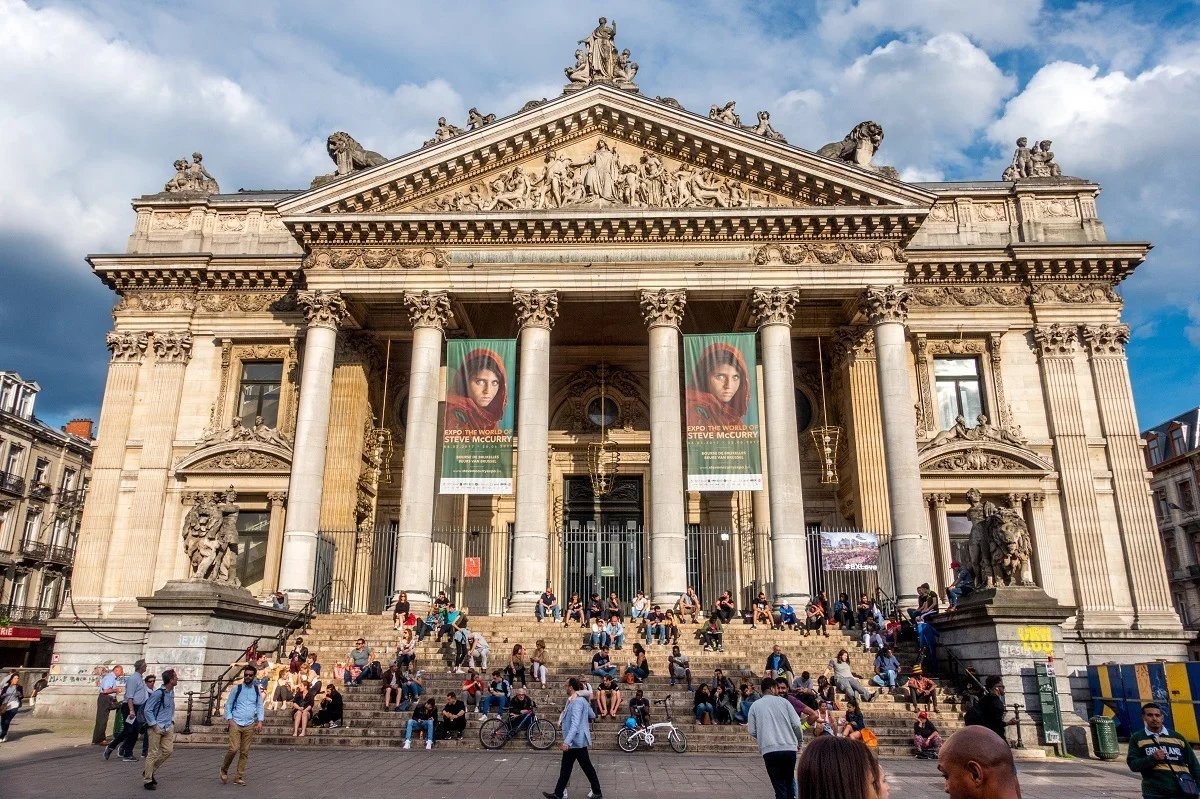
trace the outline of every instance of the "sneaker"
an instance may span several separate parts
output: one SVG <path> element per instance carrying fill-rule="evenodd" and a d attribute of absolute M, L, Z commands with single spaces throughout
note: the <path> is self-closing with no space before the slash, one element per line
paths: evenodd
<path fill-rule="evenodd" d="M 406 750 L 411 749 L 411 740 L 406 740 L 405 740 L 402 748 Z"/>
<path fill-rule="evenodd" d="M 137 762 L 141 759 L 137 756 L 132 754 L 121 757 L 122 762 Z"/>
<path fill-rule="evenodd" d="M 106 746 L 104 750 L 103 755 L 104 760 L 108 761 L 114 751 L 112 747 Z"/>
<path fill-rule="evenodd" d="M 239 778 L 235 778 L 233 781 L 233 785 L 242 787 L 246 787 L 247 783 L 243 779 Z"/>
<path fill-rule="evenodd" d="M 602 794 L 594 794 L 590 789 L 587 795 L 588 799 L 603 799 Z"/>
<path fill-rule="evenodd" d="M 551 792 L 542 792 L 543 797 L 546 799 L 564 799 L 564 797 L 560 797 L 555 794 Z"/>
<path fill-rule="evenodd" d="M 427 750 L 431 750 L 432 748 L 432 740 L 427 740 L 426 742 L 425 749 Z"/>
<path fill-rule="evenodd" d="M 335 729 L 340 727 L 342 725 L 338 722 L 332 722 L 328 725 L 330 729 Z"/>
<path fill-rule="evenodd" d="M 222 783 L 227 783 L 228 779 L 228 774 L 224 771 L 219 771 L 219 778 Z"/>

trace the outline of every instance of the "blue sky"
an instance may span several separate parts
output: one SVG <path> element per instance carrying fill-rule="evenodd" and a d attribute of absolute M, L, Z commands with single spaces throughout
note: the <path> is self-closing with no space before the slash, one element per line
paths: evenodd
<path fill-rule="evenodd" d="M 1156 245 L 1145 265 L 1121 289 L 1134 335 L 1129 351 L 1142 428 L 1200 403 L 1200 283 L 1195 274 L 1200 165 L 1194 133 L 1200 129 L 1200 7 L 1195 3 L 1045 3 L 1038 0 L 833 0 L 781 3 L 722 0 L 682 2 L 326 2 L 27 2 L 0 0 L 0 173 L 0 369 L 14 369 L 43 385 L 38 414 L 55 425 L 75 416 L 98 417 L 108 357 L 103 344 L 115 298 L 89 274 L 85 253 L 122 251 L 134 221 L 128 199 L 157 190 L 170 176 L 172 160 L 198 149 L 223 189 L 304 187 L 313 175 L 330 171 L 323 140 L 335 128 L 349 131 L 369 148 L 393 157 L 418 147 L 443 115 L 461 124 L 469 107 L 504 116 L 531 99 L 558 95 L 575 46 L 602 13 L 618 23 L 618 44 L 632 49 L 644 93 L 674 97 L 692 109 L 735 98 L 742 114 L 764 108 L 789 141 L 814 150 L 866 118 L 882 123 L 887 136 L 878 161 L 895 164 L 909 180 L 997 179 L 1019 135 L 1051 139 L 1063 171 L 1102 183 L 1099 211 L 1112 240 L 1150 240 Z"/>

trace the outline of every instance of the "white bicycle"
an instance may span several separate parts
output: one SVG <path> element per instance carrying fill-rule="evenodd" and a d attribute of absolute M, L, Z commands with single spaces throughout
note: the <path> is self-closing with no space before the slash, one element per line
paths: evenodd
<path fill-rule="evenodd" d="M 684 753 L 687 749 L 687 743 L 685 733 L 672 723 L 670 713 L 670 697 L 662 700 L 656 700 L 651 704 L 664 706 L 666 716 L 666 721 L 634 729 L 623 727 L 618 734 L 618 746 L 625 752 L 630 753 L 634 752 L 643 744 L 649 748 L 653 747 L 657 736 L 665 736 L 673 751 L 677 753 Z"/>

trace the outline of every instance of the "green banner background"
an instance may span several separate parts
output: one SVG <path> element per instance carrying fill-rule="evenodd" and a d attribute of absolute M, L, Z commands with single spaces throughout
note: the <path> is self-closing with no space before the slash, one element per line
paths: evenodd
<path fill-rule="evenodd" d="M 684 380 L 687 446 L 688 490 L 701 491 L 761 490 L 762 484 L 756 362 L 756 336 L 751 333 L 740 334 L 684 335 Z"/>
<path fill-rule="evenodd" d="M 514 408 L 516 393 L 516 339 L 453 339 L 447 343 L 447 372 L 445 422 L 443 437 L 440 494 L 511 494 L 513 490 L 513 452 Z"/>

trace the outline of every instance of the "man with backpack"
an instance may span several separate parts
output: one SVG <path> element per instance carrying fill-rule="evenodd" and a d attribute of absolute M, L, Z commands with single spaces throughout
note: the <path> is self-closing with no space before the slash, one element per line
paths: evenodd
<path fill-rule="evenodd" d="M 258 671 L 254 665 L 247 665 L 243 671 L 243 681 L 231 690 L 225 705 L 224 718 L 228 721 L 229 741 L 229 748 L 223 761 L 219 775 L 222 783 L 227 782 L 229 768 L 235 756 L 239 759 L 233 783 L 244 787 L 244 776 L 251 744 L 255 732 L 261 732 L 265 715 L 262 695 L 254 683 Z"/>
<path fill-rule="evenodd" d="M 174 669 L 168 669 L 162 673 L 162 684 L 147 700 L 144 710 L 145 719 L 149 730 L 150 746 L 143 774 L 143 787 L 148 790 L 157 790 L 156 772 L 173 753 L 175 705 L 174 689 L 177 684 L 177 675 Z"/>

